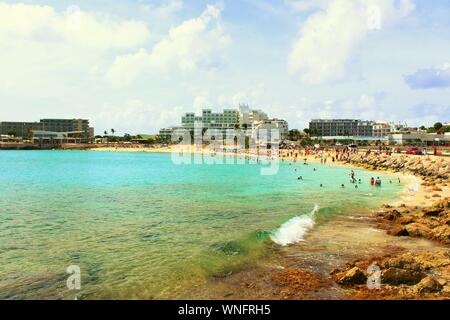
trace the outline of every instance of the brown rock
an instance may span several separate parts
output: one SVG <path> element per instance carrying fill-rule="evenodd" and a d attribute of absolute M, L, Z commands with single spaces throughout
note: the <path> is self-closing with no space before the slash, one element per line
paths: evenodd
<path fill-rule="evenodd" d="M 430 208 L 426 209 L 423 209 L 422 213 L 423 212 L 425 216 L 439 216 L 443 211 L 443 209 L 441 207 L 437 206 L 435 207 Z"/>
<path fill-rule="evenodd" d="M 402 225 L 395 225 L 392 229 L 388 231 L 388 235 L 389 234 L 393 236 L 409 236 L 409 234 L 405 227 Z"/>
<path fill-rule="evenodd" d="M 436 240 L 446 243 L 450 243 L 450 226 L 448 225 L 442 225 L 431 230 L 431 237 Z"/>
<path fill-rule="evenodd" d="M 358 267 L 354 267 L 354 268 L 340 275 L 338 275 L 337 280 L 336 282 L 341 285 L 348 286 L 349 286 L 366 283 L 367 279 L 367 278 L 363 271 L 361 271 Z"/>
<path fill-rule="evenodd" d="M 442 290 L 443 286 L 439 282 L 434 276 L 427 276 L 418 283 L 415 289 L 420 293 L 429 293 L 438 292 Z"/>
<path fill-rule="evenodd" d="M 422 224 L 416 223 L 411 223 L 406 226 L 406 229 L 409 235 L 413 237 L 427 237 L 429 234 L 431 230 L 426 226 Z"/>
<path fill-rule="evenodd" d="M 393 285 L 398 285 L 403 284 L 410 285 L 414 285 L 420 282 L 427 275 L 422 272 L 404 269 L 390 268 L 382 271 L 382 283 Z"/>
<path fill-rule="evenodd" d="M 401 213 L 398 211 L 394 209 L 395 210 L 391 210 L 384 215 L 384 218 L 390 221 L 393 221 L 400 217 L 401 217 Z"/>
<path fill-rule="evenodd" d="M 400 217 L 396 222 L 399 224 L 404 225 L 406 225 L 414 222 L 414 219 L 410 216 L 404 216 Z"/>

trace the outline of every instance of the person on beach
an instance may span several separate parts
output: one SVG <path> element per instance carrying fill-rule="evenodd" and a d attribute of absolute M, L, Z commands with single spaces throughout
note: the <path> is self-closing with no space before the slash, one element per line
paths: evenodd
<path fill-rule="evenodd" d="M 370 185 L 373 186 L 374 186 L 375 182 L 375 179 L 372 177 L 370 181 Z"/>

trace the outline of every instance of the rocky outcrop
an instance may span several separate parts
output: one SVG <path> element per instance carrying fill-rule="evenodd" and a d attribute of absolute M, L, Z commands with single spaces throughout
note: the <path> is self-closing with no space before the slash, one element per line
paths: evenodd
<path fill-rule="evenodd" d="M 335 270 L 330 274 L 336 283 L 352 291 L 355 298 L 372 299 L 405 299 L 428 298 L 450 298 L 450 250 L 441 250 L 433 252 L 393 254 L 384 256 L 378 256 L 367 259 L 357 260 L 350 263 L 346 264 L 344 268 Z M 380 277 L 379 281 L 380 285 L 379 289 L 368 288 L 367 283 L 368 278 L 373 276 L 373 272 L 374 268 L 378 268 Z"/>
<path fill-rule="evenodd" d="M 420 208 L 416 207 L 410 207 L 403 205 L 395 209 L 391 207 L 384 206 L 382 211 L 379 212 L 378 219 L 379 227 L 387 230 L 388 234 L 395 236 L 401 236 L 422 237 L 448 245 L 450 244 L 450 206 L 449 208 L 450 198 L 443 198 L 429 207 Z"/>
<path fill-rule="evenodd" d="M 367 282 L 367 276 L 360 268 L 356 267 L 355 267 L 343 273 L 342 273 L 336 278 L 336 282 L 341 285 L 346 286 L 350 286 L 354 285 L 363 284 Z"/>
<path fill-rule="evenodd" d="M 408 172 L 420 176 L 426 180 L 435 181 L 433 182 L 448 180 L 450 177 L 450 160 L 443 158 L 413 157 L 404 155 L 396 156 L 379 155 L 375 156 L 376 155 L 355 154 L 350 157 L 349 163 L 374 170 L 392 170 L 396 172 Z"/>

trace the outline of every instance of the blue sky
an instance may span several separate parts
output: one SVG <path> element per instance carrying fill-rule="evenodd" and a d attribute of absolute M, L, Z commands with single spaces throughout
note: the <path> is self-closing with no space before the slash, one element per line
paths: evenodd
<path fill-rule="evenodd" d="M 267 111 L 270 116 L 288 119 L 291 128 L 304 128 L 311 118 L 351 117 L 374 120 L 402 121 L 412 125 L 431 125 L 437 121 L 450 121 L 450 2 L 442 0 L 427 1 L 421 0 L 241 0 L 202 1 L 178 0 L 136 1 L 0 1 L 0 120 L 34 120 L 51 117 L 81 117 L 90 118 L 98 133 L 114 127 L 120 133 L 153 133 L 162 127 L 179 124 L 182 113 L 208 107 L 217 110 L 234 107 L 242 103 Z"/>

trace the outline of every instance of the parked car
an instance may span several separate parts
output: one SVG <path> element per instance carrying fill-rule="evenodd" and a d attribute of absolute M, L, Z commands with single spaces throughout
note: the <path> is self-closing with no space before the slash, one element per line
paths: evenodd
<path fill-rule="evenodd" d="M 423 155 L 423 151 L 418 149 L 419 148 L 411 148 L 407 150 L 406 153 L 406 154 L 413 155 Z"/>

